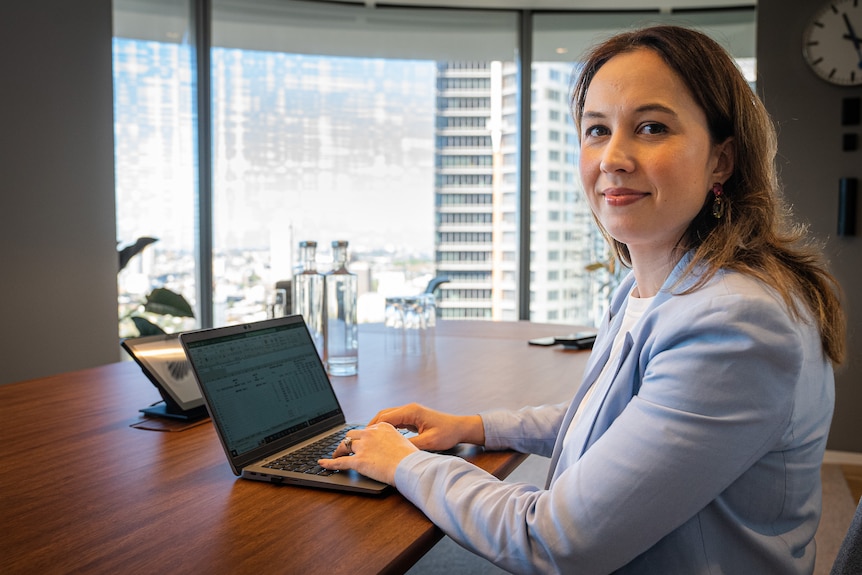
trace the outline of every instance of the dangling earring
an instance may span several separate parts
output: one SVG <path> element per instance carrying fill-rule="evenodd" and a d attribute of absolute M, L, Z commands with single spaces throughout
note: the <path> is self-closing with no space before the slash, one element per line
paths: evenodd
<path fill-rule="evenodd" d="M 714 183 L 712 187 L 712 191 L 714 195 L 714 201 L 712 207 L 712 214 L 717 219 L 721 219 L 725 214 L 727 202 L 723 195 L 723 187 L 721 183 Z"/>

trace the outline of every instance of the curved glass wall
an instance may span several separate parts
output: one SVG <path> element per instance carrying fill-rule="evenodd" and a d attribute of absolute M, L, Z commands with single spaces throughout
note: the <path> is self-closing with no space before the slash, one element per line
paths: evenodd
<path fill-rule="evenodd" d="M 349 240 L 352 269 L 361 276 L 360 321 L 381 321 L 385 295 L 417 293 L 436 275 L 450 278 L 438 290 L 441 317 L 593 324 L 603 311 L 615 278 L 606 268 L 607 255 L 581 194 L 577 166 L 577 139 L 566 102 L 571 78 L 579 54 L 596 41 L 622 28 L 665 20 L 700 27 L 731 49 L 753 81 L 754 9 L 703 12 L 608 13 L 489 11 L 355 6 L 317 2 L 213 0 L 211 25 L 212 189 L 194 190 L 194 154 L 182 151 L 194 138 L 185 103 L 191 99 L 183 45 L 191 0 L 120 0 L 114 4 L 118 22 L 115 55 L 117 105 L 118 227 L 125 236 L 159 235 L 162 239 L 147 250 L 174 270 L 153 266 L 139 270 L 136 280 L 146 288 L 175 277 L 195 278 L 186 269 L 194 264 L 194 199 L 199 192 L 213 203 L 212 254 L 213 289 L 201 286 L 203 305 L 212 305 L 214 325 L 261 319 L 271 313 L 276 283 L 292 277 L 299 240 L 317 240 L 320 270 L 328 269 L 331 240 Z M 529 69 L 530 94 L 519 93 L 524 68 Z M 172 29 L 171 38 L 153 31 L 153 21 Z M 519 309 L 521 291 L 529 290 L 529 310 Z M 171 284 L 193 297 L 196 286 Z M 165 189 L 156 209 L 147 198 Z M 522 55 L 533 55 L 528 68 L 518 60 Z M 146 60 L 126 56 L 147 53 Z"/>

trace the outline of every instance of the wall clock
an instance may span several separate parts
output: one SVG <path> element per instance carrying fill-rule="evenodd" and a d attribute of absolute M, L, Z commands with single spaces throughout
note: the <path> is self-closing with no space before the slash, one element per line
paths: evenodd
<path fill-rule="evenodd" d="M 803 53 L 805 61 L 820 78 L 835 85 L 848 86 L 862 85 L 862 0 L 832 0 L 822 5 L 809 21 L 803 35 Z"/>

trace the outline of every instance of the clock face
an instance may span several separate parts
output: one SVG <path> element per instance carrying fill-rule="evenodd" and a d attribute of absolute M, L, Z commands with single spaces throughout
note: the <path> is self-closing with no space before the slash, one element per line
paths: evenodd
<path fill-rule="evenodd" d="M 806 61 L 821 78 L 833 84 L 848 86 L 862 85 L 862 0 L 833 0 L 823 5 L 813 17 L 806 28 L 803 37 L 803 52 Z"/>

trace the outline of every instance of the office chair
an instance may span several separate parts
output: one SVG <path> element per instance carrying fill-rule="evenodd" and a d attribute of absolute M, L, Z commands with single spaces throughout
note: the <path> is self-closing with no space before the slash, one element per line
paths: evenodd
<path fill-rule="evenodd" d="M 428 282 L 424 293 L 433 296 L 435 305 L 435 311 L 434 315 L 438 318 L 441 317 L 441 311 L 440 306 L 436 305 L 437 299 L 435 292 L 441 285 L 450 281 L 449 276 L 436 276 Z"/>
<path fill-rule="evenodd" d="M 830 575 L 862 575 L 862 499 L 860 499 L 851 524 L 839 550 L 836 559 L 830 572 Z"/>
<path fill-rule="evenodd" d="M 426 287 L 425 292 L 427 294 L 431 294 L 441 285 L 450 281 L 447 276 L 436 276 L 430 280 Z"/>

